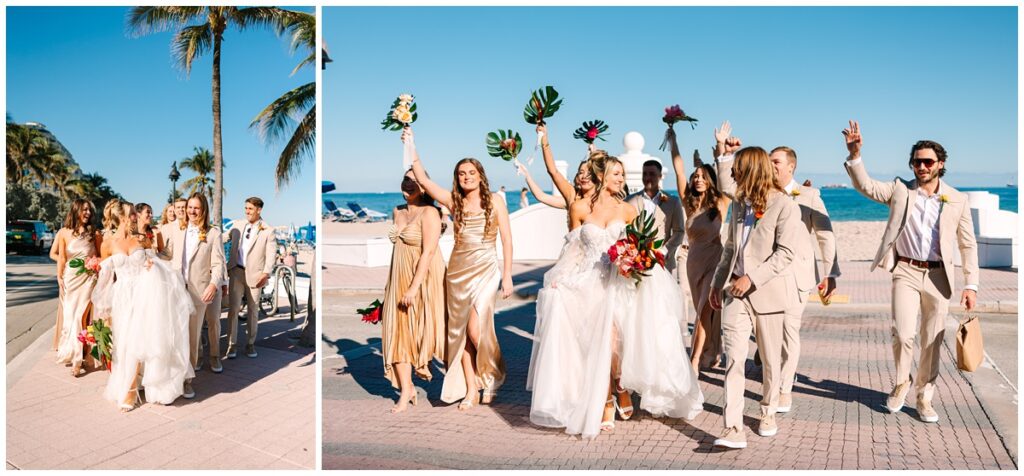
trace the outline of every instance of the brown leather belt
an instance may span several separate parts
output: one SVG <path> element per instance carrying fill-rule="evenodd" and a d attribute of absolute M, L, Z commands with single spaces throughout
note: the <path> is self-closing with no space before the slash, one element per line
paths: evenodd
<path fill-rule="evenodd" d="M 943 263 L 940 261 L 922 261 L 909 258 L 901 256 L 897 256 L 897 261 L 904 262 L 916 267 L 930 269 L 938 268 L 943 266 Z"/>

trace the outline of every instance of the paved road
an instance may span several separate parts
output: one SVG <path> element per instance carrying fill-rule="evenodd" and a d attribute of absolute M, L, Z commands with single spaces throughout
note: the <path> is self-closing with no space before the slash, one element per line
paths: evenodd
<path fill-rule="evenodd" d="M 1016 393 L 990 364 L 971 375 L 955 370 L 952 337 L 955 322 L 950 318 L 935 405 L 942 420 L 935 426 L 918 421 L 911 394 L 906 410 L 894 416 L 880 409 L 892 380 L 889 313 L 883 305 L 809 306 L 803 331 L 804 345 L 794 411 L 780 418 L 780 435 L 768 439 L 755 436 L 756 420 L 746 417 L 749 449 L 722 453 L 709 445 L 721 429 L 721 369 L 710 372 L 702 381 L 707 410 L 693 422 L 653 417 L 641 411 L 632 421 L 618 422 L 615 433 L 587 442 L 529 424 L 530 393 L 523 389 L 535 315 L 533 303 L 521 303 L 498 315 L 499 339 L 510 373 L 495 404 L 464 413 L 437 400 L 443 373 L 435 366 L 432 382 L 415 381 L 421 394 L 420 405 L 401 415 L 388 414 L 395 393 L 382 375 L 379 351 L 379 327 L 361 323 L 353 310 L 372 300 L 374 294 L 326 294 L 324 298 L 323 431 L 323 464 L 325 469 L 377 468 L 550 469 L 971 469 L 1016 467 Z M 997 366 L 1016 364 L 1016 315 L 985 315 L 988 349 Z M 748 360 L 746 415 L 755 415 L 760 391 L 759 374 Z"/>
<path fill-rule="evenodd" d="M 51 332 L 56 322 L 58 288 L 56 281 L 56 264 L 46 256 L 26 256 L 10 253 L 6 254 L 6 320 L 6 359 L 7 363 L 44 333 Z"/>

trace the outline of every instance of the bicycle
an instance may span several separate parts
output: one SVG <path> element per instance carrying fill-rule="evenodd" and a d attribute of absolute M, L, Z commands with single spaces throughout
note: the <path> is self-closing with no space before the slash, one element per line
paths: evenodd
<path fill-rule="evenodd" d="M 282 287 L 287 297 L 290 309 L 290 321 L 294 321 L 298 304 L 295 290 L 297 274 L 294 268 L 286 264 L 278 262 L 273 269 L 267 284 L 262 288 L 259 301 L 261 309 L 269 316 L 275 315 L 279 309 L 279 293 Z"/>

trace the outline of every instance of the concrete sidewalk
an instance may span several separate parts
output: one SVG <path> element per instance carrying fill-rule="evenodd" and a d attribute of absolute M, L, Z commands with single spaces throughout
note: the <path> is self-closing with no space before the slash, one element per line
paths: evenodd
<path fill-rule="evenodd" d="M 558 431 L 532 426 L 528 418 L 531 393 L 524 390 L 532 340 L 534 306 L 531 302 L 497 315 L 499 341 L 508 366 L 508 377 L 494 404 L 463 412 L 438 400 L 443 373 L 435 367 L 433 382 L 418 381 L 420 405 L 401 415 L 388 414 L 396 394 L 384 377 L 379 352 L 348 352 L 349 358 L 326 358 L 323 370 L 323 469 L 375 468 L 464 469 L 1012 469 L 1016 466 L 1005 441 L 971 385 L 977 376 L 992 369 L 981 369 L 973 375 L 957 372 L 950 350 L 952 332 L 948 332 L 934 404 L 941 419 L 937 425 L 917 420 L 913 393 L 902 413 L 891 415 L 881 407 L 893 382 L 888 312 L 848 307 L 837 309 L 811 304 L 803 322 L 803 350 L 792 412 L 779 416 L 780 434 L 766 439 L 755 435 L 761 373 L 748 358 L 745 420 L 749 447 L 741 451 L 719 451 L 710 445 L 722 430 L 722 369 L 713 369 L 700 382 L 706 398 L 705 411 L 692 422 L 652 417 L 641 410 L 629 421 L 617 421 L 614 433 L 587 442 Z"/>
<path fill-rule="evenodd" d="M 46 332 L 7 366 L 7 469 L 315 469 L 315 355 L 312 349 L 294 347 L 294 340 L 305 317 L 305 309 L 291 323 L 287 314 L 261 319 L 257 344 L 258 358 L 250 359 L 241 354 L 235 359 L 223 361 L 224 373 L 212 374 L 207 365 L 197 373 L 194 384 L 197 395 L 193 400 L 178 399 L 171 405 L 145 404 L 126 414 L 121 414 L 115 403 L 102 399 L 108 372 L 94 370 L 76 379 L 70 376 L 70 368 L 55 364 L 55 352 L 49 349 L 53 336 Z"/>

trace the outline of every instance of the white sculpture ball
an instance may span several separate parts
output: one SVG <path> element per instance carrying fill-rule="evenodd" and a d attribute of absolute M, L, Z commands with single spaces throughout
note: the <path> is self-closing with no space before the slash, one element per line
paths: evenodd
<path fill-rule="evenodd" d="M 642 151 L 645 144 L 645 139 L 639 132 L 633 131 L 625 133 L 623 140 L 623 145 L 626 153 Z"/>

